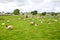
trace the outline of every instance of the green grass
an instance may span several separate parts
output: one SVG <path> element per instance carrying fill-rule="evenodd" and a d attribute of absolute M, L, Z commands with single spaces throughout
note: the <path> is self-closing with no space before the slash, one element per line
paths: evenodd
<path fill-rule="evenodd" d="M 28 18 L 30 19 L 26 18 L 25 19 L 27 20 L 20 19 L 22 20 L 18 20 L 16 19 L 22 16 L 0 16 L 0 18 L 3 18 L 5 20 L 0 20 L 0 35 L 0 40 L 60 40 L 60 17 L 57 16 L 57 17 L 58 18 L 54 17 L 45 16 L 45 18 L 42 18 L 36 19 L 33 17 L 34 18 Z M 5 28 L 5 24 L 4 26 L 2 25 L 1 24 L 4 23 L 4 22 L 9 25 L 12 25 L 13 26 L 13 30 L 8 30 Z M 33 19 L 35 19 L 34 21 L 39 24 L 36 28 L 34 25 L 30 25 L 30 21 Z M 8 18 L 10 21 L 8 24 L 6 21 Z M 48 24 L 48 22 L 50 19 L 51 24 Z M 53 20 L 58 19 L 58 21 L 56 22 Z M 41 22 L 38 20 L 42 20 L 43 23 L 39 23 Z"/>

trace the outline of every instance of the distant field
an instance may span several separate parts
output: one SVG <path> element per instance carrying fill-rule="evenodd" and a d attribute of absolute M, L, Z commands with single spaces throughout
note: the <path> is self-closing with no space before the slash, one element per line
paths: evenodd
<path fill-rule="evenodd" d="M 47 16 L 40 18 L 42 17 L 38 18 L 33 17 L 31 18 L 23 18 L 22 16 L 0 16 L 0 40 L 60 40 L 60 16 L 54 17 L 56 16 L 51 17 L 53 16 Z M 13 26 L 13 30 L 7 30 L 5 27 L 5 25 L 1 25 L 2 23 L 6 23 L 8 25 L 12 25 Z M 34 23 L 35 21 L 38 25 L 36 28 L 34 25 L 30 25 L 30 23 L 34 18 Z M 11 21 L 7 23 L 6 20 L 10 20 Z M 51 22 L 52 23 L 48 24 L 49 20 Z M 22 19 L 18 20 L 18 18 L 21 18 L 22 17 Z M 39 21 L 40 19 L 41 21 Z M 40 22 L 42 21 L 42 23 Z M 2 20 L 2 18 L 3 18 L 3 19 Z M 58 21 L 55 21 L 56 20 Z"/>

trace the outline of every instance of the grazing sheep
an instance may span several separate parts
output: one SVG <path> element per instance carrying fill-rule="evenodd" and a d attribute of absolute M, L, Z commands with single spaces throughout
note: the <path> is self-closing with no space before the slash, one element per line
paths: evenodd
<path fill-rule="evenodd" d="M 35 24 L 36 28 L 38 25 L 39 24 Z"/>
<path fill-rule="evenodd" d="M 5 23 L 0 24 L 3 25 L 5 25 Z"/>
<path fill-rule="evenodd" d="M 10 25 L 6 25 L 6 29 L 7 29 L 10 30 L 8 29 L 12 30 L 14 28 Z"/>
<path fill-rule="evenodd" d="M 32 22 L 29 23 L 32 25 L 34 25 L 36 23 L 32 21 Z"/>

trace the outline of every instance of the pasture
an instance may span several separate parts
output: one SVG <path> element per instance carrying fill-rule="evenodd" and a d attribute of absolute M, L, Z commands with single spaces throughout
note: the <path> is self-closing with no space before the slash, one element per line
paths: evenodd
<path fill-rule="evenodd" d="M 0 40 L 60 40 L 60 15 L 56 16 L 58 17 L 52 16 L 47 16 L 41 17 L 40 15 L 37 19 L 37 16 L 33 17 L 35 16 L 27 18 L 22 17 L 24 16 L 22 15 L 18 16 L 20 15 L 17 16 L 17 15 L 13 16 L 0 16 Z M 13 26 L 13 30 L 7 30 L 5 27 L 5 25 L 12 25 Z M 33 21 L 37 24 L 38 24 L 38 26 L 32 25 L 30 25 L 30 22 Z M 2 23 L 5 23 L 3 26 Z M 9 20 L 9 22 L 6 21 Z"/>

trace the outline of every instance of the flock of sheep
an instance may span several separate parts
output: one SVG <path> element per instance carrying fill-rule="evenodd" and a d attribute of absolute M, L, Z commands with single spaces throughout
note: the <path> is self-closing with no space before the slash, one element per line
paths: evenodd
<path fill-rule="evenodd" d="M 6 29 L 11 30 L 13 29 L 13 26 L 12 25 L 8 25 L 5 23 L 0 24 L 3 26 L 5 26 Z M 7 23 L 11 21 L 9 20 L 6 21 Z"/>
<path fill-rule="evenodd" d="M 6 25 L 6 23 L 2 23 L 1 25 L 4 25 L 6 29 L 11 30 L 13 29 L 13 26 L 11 25 Z M 32 19 L 32 21 L 30 21 L 30 25 L 33 25 L 37 27 L 38 26 L 40 25 L 34 22 L 35 19 Z M 25 18 L 30 18 L 26 15 L 24 19 L 25 21 Z M 41 23 L 43 23 L 43 21 L 41 20 L 38 21 Z M 10 20 L 6 20 L 7 23 L 11 21 Z M 21 18 L 17 18 L 17 20 L 21 20 Z M 50 20 L 49 22 L 48 20 L 48 24 L 51 24 Z M 41 18 L 39 17 L 35 18 L 37 19 Z M 54 20 L 56 22 L 59 20 L 56 20 L 58 19 Z"/>

